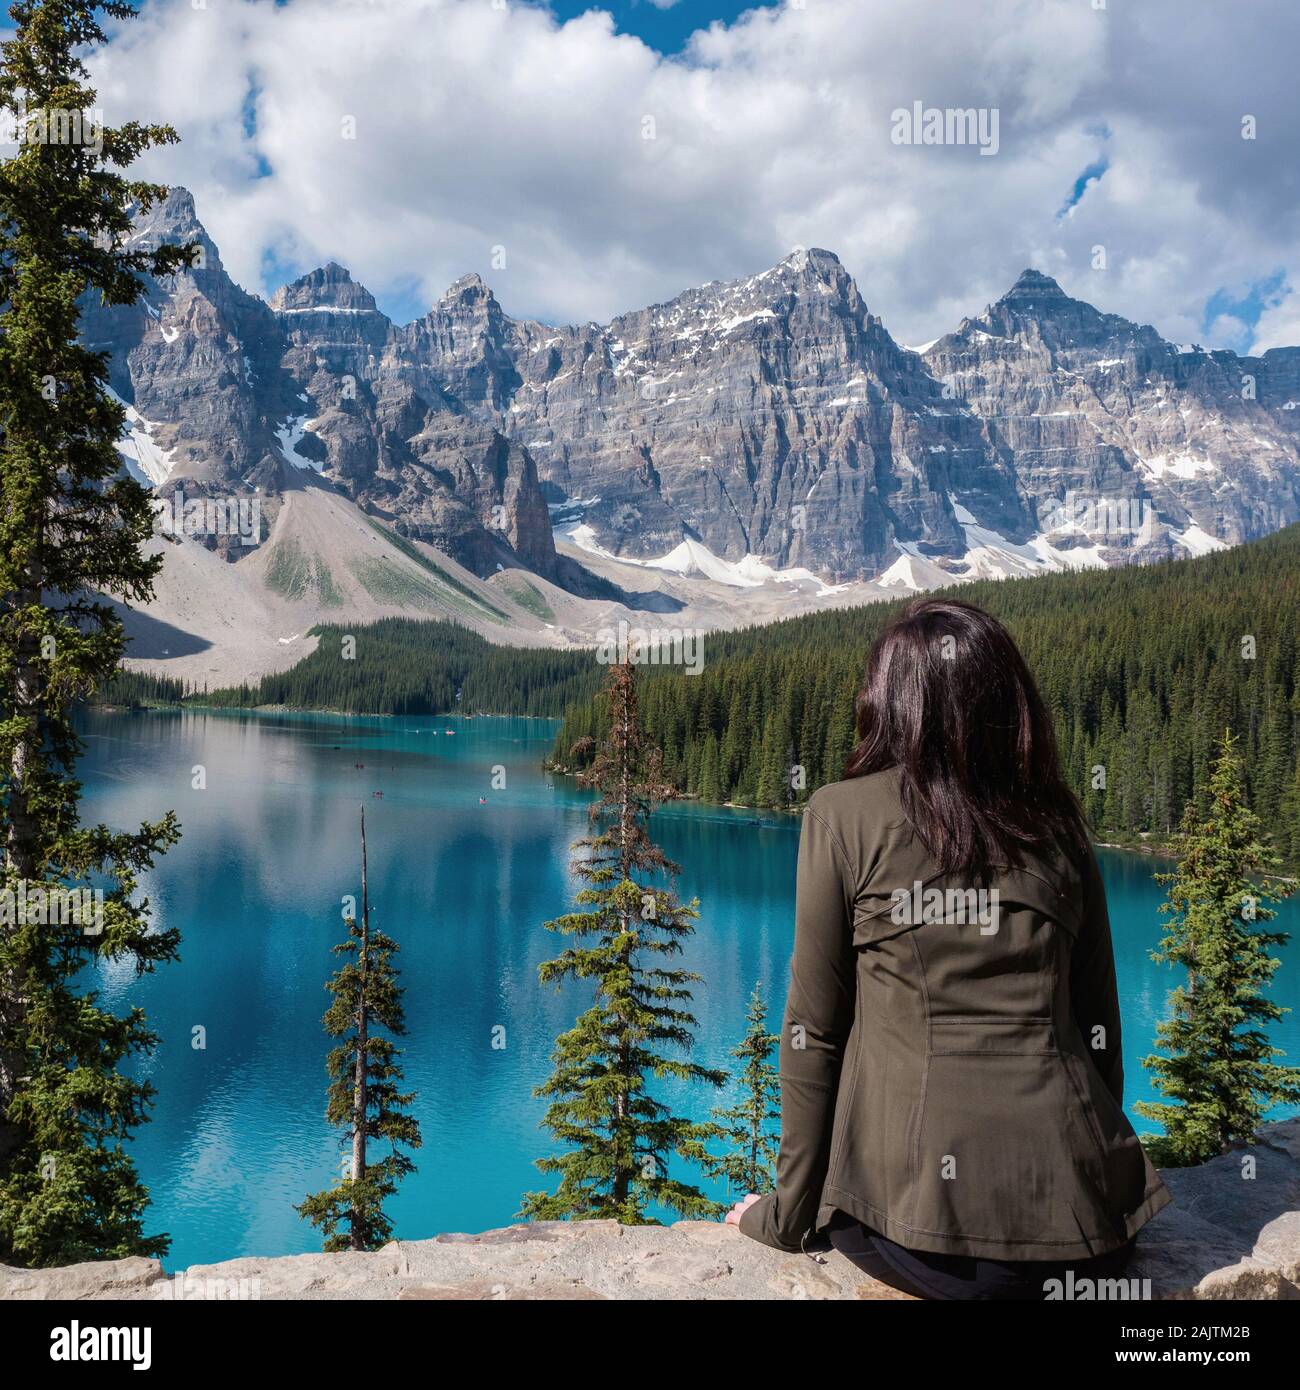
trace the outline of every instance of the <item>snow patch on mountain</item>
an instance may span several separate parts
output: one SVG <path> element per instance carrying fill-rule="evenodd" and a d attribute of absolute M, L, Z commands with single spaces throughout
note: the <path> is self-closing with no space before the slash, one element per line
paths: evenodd
<path fill-rule="evenodd" d="M 817 576 L 805 568 L 776 569 L 750 553 L 737 562 L 727 561 L 717 556 L 701 543 L 688 537 L 665 556 L 644 562 L 647 568 L 668 570 L 681 575 L 698 575 L 735 587 L 758 587 L 771 582 L 791 583 L 810 582 L 817 584 L 820 590 L 828 593 L 837 591 L 838 586 L 828 586 Z"/>
<path fill-rule="evenodd" d="M 960 559 L 947 568 L 922 555 L 916 542 L 893 542 L 901 556 L 874 579 L 876 586 L 919 592 L 978 579 L 1002 579 L 1089 568 L 1104 568 L 1106 564 L 1098 545 L 1064 548 L 1054 544 L 1047 535 L 1039 534 L 1022 544 L 1010 540 L 996 531 L 978 524 L 967 509 L 954 502 L 954 512 L 965 533 L 968 548 Z"/>
<path fill-rule="evenodd" d="M 1200 556 L 1228 548 L 1226 543 L 1204 531 L 1199 525 L 1194 524 L 1181 533 L 1173 533 L 1173 539 L 1193 556 Z"/>
<path fill-rule="evenodd" d="M 716 330 L 719 336 L 723 336 L 733 331 L 744 324 L 752 321 L 775 318 L 775 313 L 770 309 L 764 308 L 753 312 L 733 317 L 718 325 Z"/>
<path fill-rule="evenodd" d="M 599 544 L 596 531 L 592 526 L 583 521 L 573 525 L 559 528 L 556 533 L 576 546 L 593 554 L 612 560 L 619 560 L 625 563 L 641 563 L 634 560 L 627 560 L 614 554 Z"/>
<path fill-rule="evenodd" d="M 1105 567 L 1106 563 L 1098 544 L 1064 547 L 1057 542 L 1068 534 L 1085 535 L 1076 525 L 1069 524 L 1033 536 L 1024 544 L 1013 542 L 998 532 L 981 524 L 968 509 L 949 495 L 955 518 L 962 527 L 968 547 L 961 563 L 967 578 L 1002 578 L 1028 574 Z"/>
<path fill-rule="evenodd" d="M 1137 464 L 1157 478 L 1162 479 L 1168 476 L 1186 480 L 1193 479 L 1203 474 L 1213 474 L 1220 471 L 1217 464 L 1207 458 L 1197 457 L 1187 453 L 1183 453 L 1172 456 L 1157 455 L 1147 458 L 1138 457 Z"/>
<path fill-rule="evenodd" d="M 318 304 L 276 309 L 277 313 L 288 315 L 307 314 L 338 314 L 351 315 L 374 314 L 379 311 L 371 307 L 349 307 L 333 304 Z"/>
<path fill-rule="evenodd" d="M 110 388 L 108 393 L 125 409 L 128 425 L 128 434 L 116 443 L 116 447 L 132 477 L 145 486 L 157 487 L 166 482 L 172 470 L 174 449 L 163 451 L 152 436 L 155 425 L 147 420 Z"/>
<path fill-rule="evenodd" d="M 1030 539 L 1029 545 L 1043 560 L 1046 567 L 1053 570 L 1073 570 L 1107 568 L 1107 562 L 1102 553 L 1102 546 L 1096 545 L 1061 548 L 1053 545 L 1046 535 L 1040 534 Z M 1060 535 L 1061 531 L 1053 531 L 1051 535 Z"/>
<path fill-rule="evenodd" d="M 750 553 L 737 562 L 728 561 L 716 555 L 700 542 L 688 537 L 664 556 L 646 560 L 614 554 L 599 544 L 594 528 L 584 522 L 557 529 L 557 534 L 593 555 L 642 568 L 666 571 L 683 577 L 695 576 L 736 588 L 759 588 L 771 583 L 791 584 L 808 583 L 817 585 L 817 597 L 839 593 L 847 589 L 849 585 L 829 585 L 810 570 L 800 567 L 778 570 Z"/>
<path fill-rule="evenodd" d="M 962 576 L 951 573 L 920 554 L 915 543 L 894 541 L 895 547 L 901 552 L 899 558 L 879 575 L 874 582 L 878 586 L 889 589 L 897 588 L 920 592 L 959 581 Z"/>
<path fill-rule="evenodd" d="M 318 472 L 323 470 L 323 461 L 317 461 L 300 454 L 297 447 L 309 427 L 306 415 L 291 417 L 285 425 L 277 427 L 275 432 L 285 459 L 296 468 Z"/>

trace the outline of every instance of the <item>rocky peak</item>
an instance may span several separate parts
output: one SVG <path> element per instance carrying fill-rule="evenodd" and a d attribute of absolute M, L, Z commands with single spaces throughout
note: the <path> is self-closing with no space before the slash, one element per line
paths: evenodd
<path fill-rule="evenodd" d="M 1069 298 L 1055 279 L 1033 268 L 1027 268 L 1020 275 L 1012 287 L 1000 300 L 999 304 L 1023 304 L 1029 307 L 1036 303 L 1065 301 Z"/>
<path fill-rule="evenodd" d="M 513 322 L 504 312 L 491 289 L 477 273 L 469 273 L 455 281 L 432 307 L 423 322 L 430 325 L 441 325 L 443 331 L 462 337 L 467 334 L 486 341 L 493 351 L 500 351 Z"/>
<path fill-rule="evenodd" d="M 192 194 L 187 188 L 177 185 L 170 188 L 165 198 L 145 212 L 133 208 L 135 229 L 129 244 L 131 250 L 151 250 L 163 245 L 187 245 L 197 242 L 203 249 L 202 270 L 220 273 L 223 269 L 217 247 L 198 218 Z"/>
<path fill-rule="evenodd" d="M 652 340 L 691 344 L 696 340 L 732 339 L 739 332 L 741 341 L 768 336 L 775 328 L 774 320 L 785 322 L 791 314 L 805 313 L 820 316 L 833 306 L 846 309 L 851 315 L 865 308 L 853 280 L 833 253 L 817 248 L 793 252 L 775 265 L 753 275 L 729 281 L 715 281 L 685 291 L 669 301 L 616 317 L 605 330 L 616 363 L 631 349 Z"/>
<path fill-rule="evenodd" d="M 1054 278 L 1032 268 L 1025 270 L 1006 294 L 987 308 L 982 320 L 964 320 L 956 336 L 978 340 L 980 333 L 1013 340 L 1017 345 L 1036 344 L 1053 351 L 1066 352 L 1103 350 L 1107 358 L 1133 349 L 1161 355 L 1166 346 L 1154 329 L 1096 309 L 1091 303 L 1069 296 Z"/>
<path fill-rule="evenodd" d="M 424 316 L 398 331 L 403 351 L 410 360 L 424 364 L 459 403 L 481 419 L 496 420 L 508 406 L 519 380 L 509 348 L 519 326 L 504 313 L 490 288 L 477 273 L 470 273 L 456 280 Z"/>
<path fill-rule="evenodd" d="M 827 283 L 849 278 L 838 256 L 830 251 L 816 247 L 796 249 L 763 274 L 805 281 Z"/>
<path fill-rule="evenodd" d="M 169 188 L 165 197 L 150 209 L 139 226 L 156 230 L 172 230 L 178 233 L 203 230 L 199 222 L 192 193 L 184 186 L 176 185 Z"/>
<path fill-rule="evenodd" d="M 1033 268 L 1025 270 L 1006 293 L 986 310 L 986 321 L 1013 336 L 1023 327 L 1051 321 L 1060 322 L 1069 320 L 1077 323 L 1085 319 L 1099 323 L 1106 317 L 1090 305 L 1067 295 L 1055 279 Z"/>
<path fill-rule="evenodd" d="M 468 304 L 478 301 L 490 301 L 495 303 L 495 296 L 479 274 L 471 272 L 461 277 L 451 284 L 440 298 L 439 305 L 448 305 L 457 303 Z"/>
<path fill-rule="evenodd" d="M 353 280 L 348 270 L 334 262 L 314 270 L 276 292 L 271 301 L 271 306 L 277 313 L 291 313 L 331 309 L 343 312 L 363 313 L 378 312 L 376 302 L 368 290 Z"/>

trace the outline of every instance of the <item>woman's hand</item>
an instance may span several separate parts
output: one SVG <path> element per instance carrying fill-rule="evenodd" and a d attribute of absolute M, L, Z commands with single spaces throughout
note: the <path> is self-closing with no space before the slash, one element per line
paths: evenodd
<path fill-rule="evenodd" d="M 739 1225 L 741 1217 L 748 1208 L 760 1199 L 758 1194 L 749 1193 L 743 1200 L 737 1202 L 725 1216 L 725 1224 Z"/>

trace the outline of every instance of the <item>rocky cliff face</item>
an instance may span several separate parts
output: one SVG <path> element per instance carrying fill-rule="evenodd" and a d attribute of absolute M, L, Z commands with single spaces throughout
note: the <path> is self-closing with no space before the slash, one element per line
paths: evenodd
<path fill-rule="evenodd" d="M 774 567 L 805 566 L 836 580 L 891 576 L 911 588 L 949 578 L 1183 556 L 1263 534 L 1300 517 L 1299 349 L 1278 350 L 1256 360 L 1175 348 L 1154 332 L 1070 298 L 1048 277 L 1028 270 L 1001 301 L 921 353 L 897 346 L 832 253 L 813 249 L 746 280 L 688 291 L 670 303 L 622 316 L 608 325 L 558 329 L 507 318 L 478 280 L 456 287 L 416 329 L 428 358 L 476 414 L 526 442 L 547 485 L 581 514 L 583 540 L 619 555 L 658 557 L 690 538 L 731 562 L 755 554 Z"/>
<path fill-rule="evenodd" d="M 899 1300 L 913 1296 L 892 1284 L 883 1266 L 874 1278 L 834 1251 L 791 1256 L 754 1243 L 730 1225 L 692 1220 L 667 1227 L 623 1227 L 612 1221 L 532 1223 L 475 1234 L 447 1234 L 427 1240 L 393 1241 L 378 1252 L 239 1259 L 165 1274 L 157 1260 L 129 1259 L 34 1271 L 0 1268 L 0 1299 L 258 1299 L 540 1300 L 685 1299 Z M 1164 1172 L 1176 1201 L 1144 1228 L 1121 1283 L 1102 1291 L 1073 1285 L 1062 1297 L 1200 1300 L 1293 1300 L 1300 1296 L 1300 1119 L 1262 1127 L 1256 1142 L 1197 1168 Z M 1251 1181 L 1243 1181 L 1247 1156 L 1252 1162 Z"/>
<path fill-rule="evenodd" d="M 449 393 L 376 306 L 372 296 L 337 265 L 329 265 L 280 290 L 270 305 L 286 347 L 280 367 L 301 390 L 284 430 L 291 458 L 320 470 L 366 509 L 391 522 L 401 534 L 435 545 L 481 575 L 507 564 L 520 564 L 553 580 L 560 576 L 548 517 L 531 454 L 485 421 L 475 418 Z"/>
<path fill-rule="evenodd" d="M 816 250 L 797 253 L 770 270 L 733 284 L 710 284 L 662 305 L 620 316 L 609 325 L 559 329 L 506 319 L 481 287 L 448 296 L 430 314 L 424 341 L 443 354 L 434 367 L 449 380 L 492 387 L 477 392 L 470 407 L 528 445 L 553 496 L 578 504 L 591 541 L 614 553 L 650 559 L 693 539 L 733 563 L 753 554 L 778 569 L 801 566 L 834 578 L 870 578 L 895 556 L 898 536 L 917 542 L 935 554 L 962 554 L 964 537 L 948 496 L 978 494 L 985 515 L 1015 533 L 1031 525 L 1009 461 L 984 447 L 978 420 L 962 402 L 948 399 L 916 355 L 899 348 L 862 300 L 856 286 L 832 253 Z"/>
<path fill-rule="evenodd" d="M 221 266 L 218 252 L 197 221 L 189 193 L 174 188 L 166 202 L 141 221 L 136 244 L 198 242 L 203 251 L 201 266 L 161 282 L 149 280 L 142 304 L 126 310 L 86 305 L 86 339 L 111 351 L 113 388 L 132 406 L 132 435 L 124 450 L 149 465 L 142 470 L 163 492 L 183 483 L 187 494 L 261 492 L 273 502 L 283 491 L 286 469 L 314 470 L 405 536 L 429 542 L 480 574 L 519 564 L 551 579 L 563 579 L 533 461 L 528 452 L 450 397 L 422 364 L 404 351 L 401 336 L 376 306 L 372 296 L 338 265 L 325 266 L 279 291 L 269 305 L 235 286 Z"/>
<path fill-rule="evenodd" d="M 1178 557 L 1219 542 L 1234 543 L 1275 530 L 1298 519 L 1297 382 L 1300 349 L 1275 350 L 1258 359 L 1173 347 L 1155 332 L 1066 296 L 1054 280 L 1031 269 L 979 320 L 968 320 L 924 351 L 925 365 L 980 417 L 988 447 L 1010 453 L 1041 529 L 1065 547 L 1096 544 L 1103 559 Z M 1097 525 L 1115 518 L 1085 504 L 1106 499 L 1132 499 L 1129 525 Z"/>
<path fill-rule="evenodd" d="M 760 275 L 697 289 L 602 325 L 555 327 L 509 317 L 477 275 L 461 279 L 418 321 L 397 327 L 341 266 L 328 265 L 284 288 L 267 304 L 230 282 L 185 190 L 140 224 L 139 239 L 199 241 L 204 266 L 149 289 L 139 309 L 88 312 L 87 337 L 113 350 L 113 384 L 138 415 L 132 446 L 156 481 L 276 491 L 286 468 L 312 469 L 405 535 L 434 544 L 482 575 L 518 564 L 582 592 L 583 571 L 555 554 L 551 518 L 580 546 L 643 562 L 677 554 L 686 569 L 701 555 L 813 571 L 821 577 L 918 588 L 956 578 L 1186 555 L 1260 535 L 1300 517 L 1300 349 L 1275 350 L 1258 359 L 1174 348 L 1156 333 L 1068 297 L 1052 279 L 1028 270 L 1003 299 L 921 353 L 897 345 L 831 252 L 802 250 Z"/>
<path fill-rule="evenodd" d="M 192 271 L 160 281 L 146 278 L 143 297 L 130 307 L 105 307 L 93 299 L 83 303 L 83 334 L 90 345 L 110 351 L 110 383 L 129 408 L 130 436 L 122 446 L 135 474 L 167 496 L 179 488 L 189 497 L 261 490 L 271 498 L 278 496 L 282 465 L 274 425 L 285 409 L 285 384 L 279 375 L 280 345 L 267 304 L 237 287 L 225 272 L 217 249 L 197 219 L 189 192 L 176 188 L 164 203 L 138 219 L 132 249 L 150 249 L 164 243 L 197 244 L 201 255 Z"/>

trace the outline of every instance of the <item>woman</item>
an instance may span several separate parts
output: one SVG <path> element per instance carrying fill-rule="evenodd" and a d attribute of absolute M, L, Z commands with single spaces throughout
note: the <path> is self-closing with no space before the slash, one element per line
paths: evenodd
<path fill-rule="evenodd" d="M 1043 1298 L 1049 1279 L 1115 1277 L 1130 1254 L 1135 1233 L 1171 1199 L 1122 1112 L 1121 1030 L 1106 902 L 1080 808 L 1062 778 L 1049 718 L 1028 669 L 1005 628 L 975 606 L 952 600 L 921 599 L 875 642 L 857 702 L 858 743 L 842 780 L 817 791 L 804 815 L 799 857 L 795 945 L 781 1047 L 782 1135 L 775 1192 L 737 1204 L 727 1219 L 757 1241 L 797 1252 L 819 1231 L 856 1263 L 924 1296 L 940 1298 Z"/>

